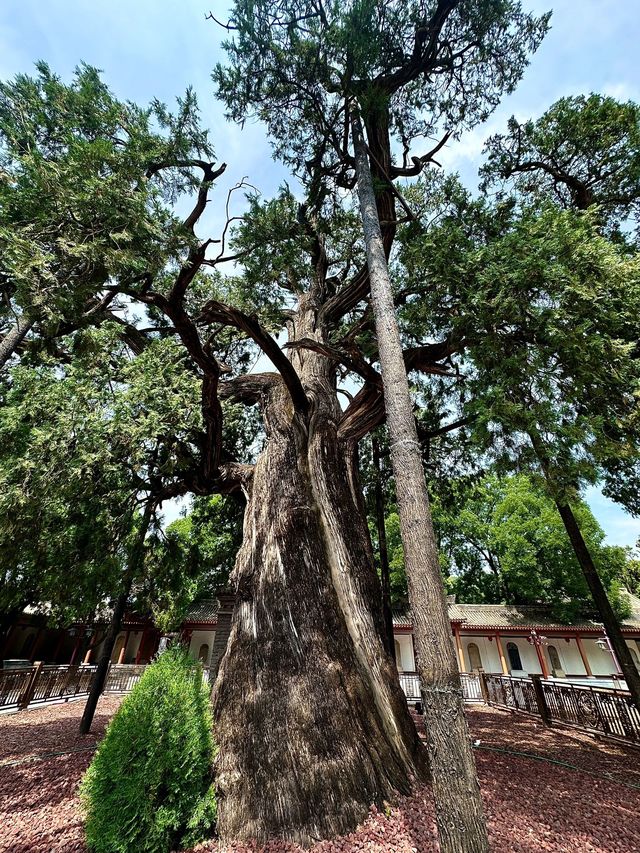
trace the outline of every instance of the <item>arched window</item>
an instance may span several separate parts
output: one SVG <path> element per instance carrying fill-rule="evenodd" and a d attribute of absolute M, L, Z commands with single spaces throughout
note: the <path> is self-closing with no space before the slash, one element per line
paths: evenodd
<path fill-rule="evenodd" d="M 523 670 L 522 664 L 519 651 L 517 645 L 513 642 L 507 642 L 507 652 L 509 657 L 510 665 L 511 670 Z"/>
<path fill-rule="evenodd" d="M 552 669 L 555 671 L 562 671 L 562 667 L 559 656 L 558 652 L 555 646 L 549 645 L 547 648 Z"/>
<path fill-rule="evenodd" d="M 473 671 L 479 670 L 482 666 L 481 658 L 479 649 L 476 643 L 469 643 L 467 647 L 469 659 L 470 670 Z"/>
<path fill-rule="evenodd" d="M 208 663 L 209 655 L 209 646 L 207 643 L 203 643 L 200 647 L 198 655 L 198 661 L 206 665 Z"/>
<path fill-rule="evenodd" d="M 398 671 L 403 672 L 402 663 L 401 647 L 397 639 L 394 641 L 395 645 L 395 649 L 396 663 Z"/>
<path fill-rule="evenodd" d="M 630 648 L 630 652 L 633 662 L 636 667 L 636 668 L 640 673 L 640 661 L 638 657 L 638 654 L 634 650 Z"/>

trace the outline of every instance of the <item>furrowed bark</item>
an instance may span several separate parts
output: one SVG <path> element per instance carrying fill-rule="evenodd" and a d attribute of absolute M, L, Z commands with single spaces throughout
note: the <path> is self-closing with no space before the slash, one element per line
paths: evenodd
<path fill-rule="evenodd" d="M 33 325 L 34 321 L 23 315 L 19 317 L 14 325 L 0 342 L 0 369 L 6 364 L 23 340 Z"/>
<path fill-rule="evenodd" d="M 103 691 L 115 642 L 121 626 L 132 584 L 141 567 L 144 550 L 144 542 L 150 524 L 155 502 L 150 501 L 146 504 L 137 538 L 130 555 L 127 570 L 122 582 L 122 588 L 114 603 L 113 611 L 103 643 L 97 667 L 81 720 L 79 730 L 80 734 L 87 734 L 90 730 L 99 698 Z"/>
<path fill-rule="evenodd" d="M 358 190 L 371 287 L 371 296 L 376 326 L 388 427 L 391 441 L 391 461 L 396 484 L 398 507 L 417 651 L 417 667 L 420 677 L 440 847 L 443 853 L 486 853 L 489 848 L 480 792 L 466 719 L 458 670 L 453 645 L 422 463 L 388 269 L 365 142 L 359 117 L 355 112 L 351 115 Z"/>
<path fill-rule="evenodd" d="M 220 836 L 225 841 L 232 839 L 264 841 L 279 837 L 305 845 L 351 831 L 365 817 L 372 803 L 381 805 L 398 791 L 409 791 L 415 779 L 426 779 L 426 758 L 406 706 L 393 662 L 381 641 L 381 611 L 372 612 L 371 602 L 380 598 L 365 518 L 357 505 L 351 447 L 337 440 L 338 405 L 334 394 L 313 371 L 313 364 L 329 363 L 325 356 L 305 355 L 304 375 L 313 411 L 308 421 L 295 413 L 282 382 L 267 390 L 262 406 L 268 442 L 255 467 L 245 517 L 245 535 L 234 572 L 237 602 L 228 646 L 213 693 L 219 755 L 216 760 Z"/>

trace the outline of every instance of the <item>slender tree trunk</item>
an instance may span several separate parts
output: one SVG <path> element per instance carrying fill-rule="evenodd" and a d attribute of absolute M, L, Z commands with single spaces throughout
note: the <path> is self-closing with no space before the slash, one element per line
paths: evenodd
<path fill-rule="evenodd" d="M 0 342 L 0 369 L 5 365 L 22 341 L 33 325 L 33 320 L 21 315 L 17 320 L 15 324 Z"/>
<path fill-rule="evenodd" d="M 375 483 L 374 487 L 375 499 L 376 522 L 381 573 L 382 604 L 385 627 L 385 635 L 388 650 L 395 662 L 395 640 L 393 626 L 393 617 L 391 601 L 390 575 L 385 522 L 385 505 L 382 478 L 382 470 L 379 443 L 376 437 L 372 435 L 373 460 L 375 472 Z"/>
<path fill-rule="evenodd" d="M 489 550 L 488 550 L 486 555 L 487 563 L 497 582 L 505 602 L 506 603 L 513 603 L 513 601 L 510 590 L 503 574 L 501 567 Z"/>
<path fill-rule="evenodd" d="M 640 710 L 640 676 L 631 656 L 630 651 L 622 634 L 618 620 L 610 603 L 604 587 L 571 507 L 568 504 L 556 501 L 556 505 L 592 596 L 596 607 L 612 645 L 636 707 Z"/>
<path fill-rule="evenodd" d="M 373 802 L 381 806 L 398 791 L 409 792 L 416 779 L 427 779 L 426 755 L 410 717 L 394 663 L 384 649 L 380 593 L 366 521 L 359 496 L 353 448 L 336 437 L 341 414 L 333 389 L 326 389 L 316 380 L 308 422 L 292 413 L 290 399 L 280 384 L 262 400 L 267 443 L 255 467 L 245 514 L 244 539 L 233 574 L 236 598 L 232 629 L 213 693 L 216 735 L 219 751 L 216 762 L 220 835 L 224 841 L 282 838 L 305 845 L 351 831 L 366 815 Z M 307 354 L 305 371 L 315 358 Z"/>
<path fill-rule="evenodd" d="M 359 116 L 355 112 L 351 115 L 358 191 L 368 262 L 373 312 L 375 318 L 394 477 L 417 651 L 417 669 L 420 676 L 437 823 L 441 850 L 445 853 L 484 853 L 489 850 L 486 827 L 454 650 L 422 462 L 392 291 L 367 153 Z"/>
<path fill-rule="evenodd" d="M 592 557 L 573 512 L 568 503 L 558 498 L 553 498 L 579 564 L 592 596 L 596 608 L 613 647 L 635 705 L 640 711 L 640 675 L 634 663 L 629 649 L 622 634 L 618 620 L 612 608 Z M 551 494 L 555 493 L 555 479 L 549 456 L 542 438 L 535 430 L 529 430 L 529 436 L 545 477 L 551 489 Z"/>
<path fill-rule="evenodd" d="M 100 696 L 103 691 L 116 639 L 119 632 L 134 578 L 139 574 L 144 555 L 144 543 L 151 520 L 155 504 L 153 500 L 149 500 L 145 506 L 139 530 L 129 556 L 127 569 L 123 578 L 121 592 L 115 600 L 112 615 L 103 641 L 100 656 L 79 727 L 80 734 L 85 734 L 89 732 Z"/>

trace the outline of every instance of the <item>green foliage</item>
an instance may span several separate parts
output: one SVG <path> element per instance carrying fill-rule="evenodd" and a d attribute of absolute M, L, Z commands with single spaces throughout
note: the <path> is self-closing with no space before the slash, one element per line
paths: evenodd
<path fill-rule="evenodd" d="M 621 585 L 634 595 L 640 597 L 640 555 L 637 550 L 633 551 L 628 548 L 624 550 L 624 559 L 621 567 L 617 574 Z"/>
<path fill-rule="evenodd" d="M 107 325 L 76 338 L 74 359 L 64 367 L 46 362 L 36 367 L 19 365 L 10 372 L 10 384 L 0 387 L 0 572 L 3 581 L 0 596 L 0 612 L 46 601 L 62 621 L 89 617 L 99 603 L 111 594 L 122 571 L 128 537 L 134 526 L 141 497 L 181 475 L 186 447 L 197 438 L 200 422 L 198 390 L 193 375 L 184 368 L 181 351 L 172 340 L 155 340 L 136 358 L 131 358 L 114 327 Z"/>
<path fill-rule="evenodd" d="M 389 113 L 392 132 L 402 145 L 421 135 L 429 138 L 441 124 L 456 132 L 485 120 L 504 94 L 514 89 L 526 66 L 529 53 L 537 48 L 548 26 L 549 15 L 537 18 L 522 11 L 521 3 L 510 0 L 465 0 L 447 5 L 401 0 L 355 0 L 318 4 L 310 0 L 236 0 L 232 7 L 233 37 L 224 43 L 229 64 L 216 66 L 213 77 L 232 118 L 241 122 L 252 112 L 265 122 L 279 155 L 299 168 L 302 175 L 311 157 L 325 165 L 328 182 L 338 175 L 336 158 L 344 159 L 342 135 L 345 100 L 354 95 L 366 113 Z"/>
<path fill-rule="evenodd" d="M 630 216 L 637 221 L 640 210 L 640 106 L 632 102 L 621 103 L 610 97 L 592 94 L 559 99 L 536 121 L 518 122 L 513 116 L 509 122 L 507 134 L 494 135 L 487 142 L 488 159 L 482 170 L 486 186 L 498 183 L 513 185 L 527 198 L 552 199 L 563 207 L 582 209 L 595 205 L 610 230 L 616 232 Z"/>
<path fill-rule="evenodd" d="M 100 78 L 99 71 L 86 65 L 78 68 L 70 84 L 63 83 L 44 63 L 38 63 L 35 77 L 19 74 L 14 80 L 0 83 L 0 290 L 4 297 L 0 314 L 0 331 L 12 324 L 16 313 L 24 313 L 45 336 L 56 333 L 62 322 L 78 323 L 96 304 L 106 286 L 131 286 L 142 277 L 158 273 L 189 240 L 167 203 L 194 186 L 194 177 L 188 169 L 169 168 L 189 157 L 212 154 L 205 132 L 198 128 L 196 99 L 190 91 L 179 103 L 176 116 L 156 101 L 147 109 L 118 101 Z"/>
<path fill-rule="evenodd" d="M 140 681 L 125 699 L 110 724 L 81 785 L 81 796 L 86 816 L 86 832 L 88 847 L 95 853 L 168 853 L 173 849 L 191 846 L 211 834 L 216 818 L 216 808 L 212 777 L 212 764 L 215 752 L 208 690 L 201 677 L 201 671 L 184 650 L 176 648 L 168 650 L 146 669 Z"/>
<path fill-rule="evenodd" d="M 462 411 L 472 419 L 472 429 L 478 450 L 489 455 L 506 471 L 519 467 L 540 471 L 542 462 L 531 443 L 537 436 L 545 449 L 547 470 L 552 470 L 555 495 L 572 499 L 580 485 L 595 482 L 615 467 L 617 483 L 630 478 L 627 492 L 632 499 L 640 448 L 637 402 L 640 394 L 640 366 L 636 357 L 637 317 L 640 310 L 640 258 L 602 236 L 594 211 L 561 210 L 551 205 L 523 207 L 456 200 L 445 207 L 435 227 L 407 234 L 401 255 L 409 280 L 426 279 L 431 285 L 424 298 L 404 308 L 404 323 L 423 329 L 423 334 L 449 334 L 453 342 L 465 342 L 459 365 L 467 378 L 457 400 Z"/>
<path fill-rule="evenodd" d="M 552 500 L 525 475 L 502 478 L 491 475 L 472 485 L 454 483 L 434 500 L 434 519 L 443 559 L 451 579 L 449 586 L 461 601 L 551 605 L 558 618 L 569 618 L 592 610 L 590 595 L 561 519 Z M 626 560 L 624 549 L 603 545 L 604 535 L 587 505 L 579 502 L 573 509 L 592 557 L 620 615 L 625 614 L 625 603 L 618 594 Z"/>
<path fill-rule="evenodd" d="M 232 245 L 234 252 L 242 256 L 242 274 L 226 278 L 224 301 L 231 303 L 247 313 L 258 316 L 263 327 L 276 335 L 282 330 L 296 300 L 316 284 L 331 290 L 340 279 L 344 280 L 356 263 L 361 263 L 364 258 L 359 221 L 351 207 L 325 202 L 322 212 L 309 211 L 308 205 L 297 200 L 286 184 L 273 199 L 266 201 L 250 195 L 247 211 L 233 232 Z M 320 246 L 330 260 L 330 274 L 325 282 L 320 281 L 324 271 L 317 267 Z"/>
<path fill-rule="evenodd" d="M 162 630 L 175 630 L 183 619 L 190 604 L 199 599 L 209 597 L 228 586 L 229 578 L 243 536 L 243 504 L 238 498 L 216 495 L 211 497 L 196 497 L 189 515 L 171 523 L 161 535 L 156 535 L 151 543 L 147 564 L 147 582 L 144 597 L 153 615 L 154 623 Z"/>
<path fill-rule="evenodd" d="M 116 100 L 95 69 L 82 65 L 67 84 L 41 62 L 34 76 L 21 75 L 0 85 L 0 318 L 1 335 L 21 316 L 34 324 L 17 366 L 2 376 L 0 426 L 0 545 L 0 614 L 47 601 L 60 621 L 89 617 L 119 586 L 140 504 L 213 489 L 219 462 L 252 460 L 257 432 L 255 413 L 216 398 L 219 374 L 244 373 L 256 357 L 255 348 L 236 328 L 199 319 L 205 302 L 239 294 L 235 280 L 205 272 L 205 253 L 211 241 L 200 243 L 194 231 L 211 183 L 213 151 L 201 126 L 195 97 L 190 89 L 172 112 L 155 100 L 147 109 Z M 175 611 L 201 571 L 203 584 L 228 571 L 228 557 L 203 572 L 202 563 L 212 550 L 188 537 L 179 560 L 156 559 L 156 548 L 146 547 L 143 571 L 136 574 L 133 587 L 138 605 Z M 185 192 L 197 195 L 190 216 L 176 217 L 173 206 Z M 161 535 L 156 528 L 148 545 Z"/>
<path fill-rule="evenodd" d="M 437 491 L 432 496 L 432 512 L 439 545 L 441 566 L 446 587 L 462 603 L 499 603 L 548 605 L 559 620 L 570 620 L 581 615 L 592 615 L 593 605 L 589 591 L 558 512 L 552 500 L 525 475 L 502 477 L 491 474 L 476 481 L 449 480 L 436 484 Z M 618 616 L 622 618 L 628 614 L 628 602 L 621 590 L 626 587 L 633 592 L 633 579 L 637 566 L 627 548 L 604 545 L 604 535 L 588 506 L 581 502 L 572 506 L 581 530 Z M 407 597 L 403 553 L 397 513 L 391 504 L 386 523 L 393 604 L 406 605 Z"/>

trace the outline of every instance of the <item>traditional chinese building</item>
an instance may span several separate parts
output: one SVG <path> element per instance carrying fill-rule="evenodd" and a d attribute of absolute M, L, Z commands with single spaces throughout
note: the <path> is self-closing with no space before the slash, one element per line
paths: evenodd
<path fill-rule="evenodd" d="M 449 612 L 453 639 L 461 672 L 483 671 L 516 675 L 541 674 L 547 677 L 582 679 L 589 678 L 611 679 L 619 675 L 619 667 L 609 648 L 601 624 L 587 620 L 563 625 L 554 619 L 548 607 L 530 606 L 457 604 L 450 599 Z M 2 652 L 2 659 L 41 660 L 48 663 L 70 664 L 93 663 L 97 660 L 104 637 L 104 626 L 74 625 L 66 629 L 49 628 L 45 616 L 26 612 L 11 629 Z M 215 669 L 226 646 L 233 604 L 233 596 L 223 595 L 219 598 L 198 601 L 189 610 L 179 632 L 194 658 Z M 129 613 L 117 638 L 112 657 L 113 664 L 146 664 L 158 650 L 161 634 L 150 620 Z M 400 674 L 411 675 L 416 669 L 411 614 L 397 612 L 394 617 L 395 651 Z M 622 623 L 622 631 L 636 664 L 640 669 L 640 599 L 630 595 L 632 614 Z"/>
<path fill-rule="evenodd" d="M 610 648 L 601 624 L 585 619 L 567 624 L 560 623 L 552 615 L 549 607 L 535 606 L 457 604 L 452 599 L 449 603 L 449 613 L 459 666 L 461 672 L 483 671 L 521 676 L 532 674 L 563 678 L 611 678 L 621 673 Z M 396 614 L 393 619 L 396 642 L 396 657 L 400 672 L 415 671 L 413 632 L 410 615 Z M 636 666 L 640 669 L 640 598 L 630 595 L 631 616 L 622 622 L 622 631 Z"/>

